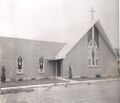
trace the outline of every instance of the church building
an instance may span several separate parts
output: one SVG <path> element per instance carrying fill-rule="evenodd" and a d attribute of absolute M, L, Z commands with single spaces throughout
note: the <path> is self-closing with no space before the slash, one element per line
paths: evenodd
<path fill-rule="evenodd" d="M 98 76 L 105 77 L 110 77 L 108 76 L 114 77 L 118 76 L 118 71 L 117 58 L 113 48 L 99 20 L 95 20 L 92 22 L 90 22 L 86 24 L 80 28 L 77 27 L 78 30 L 75 29 L 71 32 L 79 34 L 79 38 L 75 38 L 77 39 L 68 43 L 61 43 L 51 42 L 32 40 L 18 39 L 14 38 L 0 37 L 0 53 L 1 73 L 2 75 L 2 71 L 3 67 L 4 67 L 6 75 L 6 81 L 18 80 L 22 78 L 24 80 L 36 79 L 45 78 L 64 77 L 68 79 L 70 71 L 71 73 L 73 78 L 90 77 L 94 77 Z"/>

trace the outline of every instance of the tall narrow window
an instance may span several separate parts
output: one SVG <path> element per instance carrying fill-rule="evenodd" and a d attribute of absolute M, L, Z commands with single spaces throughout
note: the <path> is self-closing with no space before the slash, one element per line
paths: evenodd
<path fill-rule="evenodd" d="M 17 72 L 15 73 L 19 74 L 23 74 L 22 62 L 23 60 L 21 56 L 19 56 L 17 60 L 17 67 L 18 65 Z"/>
<path fill-rule="evenodd" d="M 39 60 L 39 73 L 44 73 L 44 58 L 41 56 Z"/>
<path fill-rule="evenodd" d="M 88 66 L 91 67 L 97 67 L 98 65 L 98 48 L 96 42 L 93 40 L 91 40 L 88 45 Z"/>
<path fill-rule="evenodd" d="M 88 37 L 88 66 L 91 67 L 97 67 L 98 65 L 98 49 L 99 43 L 98 39 L 99 41 L 98 36 L 98 31 L 96 27 L 95 26 L 94 24 L 93 26 L 92 26 L 90 31 L 91 31 L 90 35 L 88 35 L 89 39 Z M 95 11 L 93 7 L 91 10 L 91 18 L 93 24 L 94 19 L 94 15 Z"/>

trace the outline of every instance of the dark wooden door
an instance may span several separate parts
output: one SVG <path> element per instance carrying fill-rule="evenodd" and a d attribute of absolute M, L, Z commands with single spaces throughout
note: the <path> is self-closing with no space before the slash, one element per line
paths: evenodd
<path fill-rule="evenodd" d="M 57 76 L 61 76 L 61 60 L 58 60 L 57 63 Z"/>

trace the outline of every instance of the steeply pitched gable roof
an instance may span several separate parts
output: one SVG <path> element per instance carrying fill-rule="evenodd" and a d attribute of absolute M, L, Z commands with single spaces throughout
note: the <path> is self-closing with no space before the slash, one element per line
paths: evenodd
<path fill-rule="evenodd" d="M 81 25 L 81 27 L 74 28 L 72 31 L 75 35 L 77 33 L 78 34 L 79 32 L 79 39 L 77 36 L 76 40 L 72 41 L 65 45 L 55 57 L 55 60 L 60 59 L 64 59 L 66 56 L 72 49 L 80 40 L 90 29 L 94 24 L 101 33 L 105 40 L 108 45 L 108 46 L 112 52 L 114 56 L 115 55 L 116 57 L 116 55 L 112 46 L 103 28 L 99 20 L 94 20 L 93 22 L 89 22 L 83 25 Z"/>
<path fill-rule="evenodd" d="M 112 52 L 114 56 L 115 55 L 116 57 L 116 54 L 106 34 L 99 20 L 95 20 L 92 22 L 88 22 L 79 26 L 77 26 L 70 28 L 68 32 L 66 32 L 70 34 L 68 35 L 74 34 L 76 37 L 76 39 L 71 41 L 66 44 L 62 43 L 48 42 L 42 41 L 30 40 L 20 39 L 12 38 L 0 37 L 0 43 L 2 40 L 7 43 L 9 42 L 10 44 L 10 42 L 16 45 L 19 44 L 26 44 L 36 46 L 34 45 L 39 45 L 39 49 L 43 51 L 41 52 L 44 52 L 44 54 L 48 54 L 47 57 L 48 60 L 53 60 L 64 59 L 66 56 L 73 48 L 81 39 L 91 28 L 94 24 L 95 25 L 103 37 L 105 39 L 106 43 Z M 37 51 L 38 46 L 35 48 Z"/>

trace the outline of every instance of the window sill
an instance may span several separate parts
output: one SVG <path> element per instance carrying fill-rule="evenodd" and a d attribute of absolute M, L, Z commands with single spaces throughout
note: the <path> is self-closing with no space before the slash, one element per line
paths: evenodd
<path fill-rule="evenodd" d="M 23 69 L 17 69 L 16 74 L 19 75 L 24 74 Z"/>
<path fill-rule="evenodd" d="M 44 73 L 45 72 L 44 69 L 40 70 L 42 69 L 38 69 L 38 73 Z"/>
<path fill-rule="evenodd" d="M 100 66 L 96 65 L 94 66 L 88 66 L 88 68 L 98 68 Z"/>

